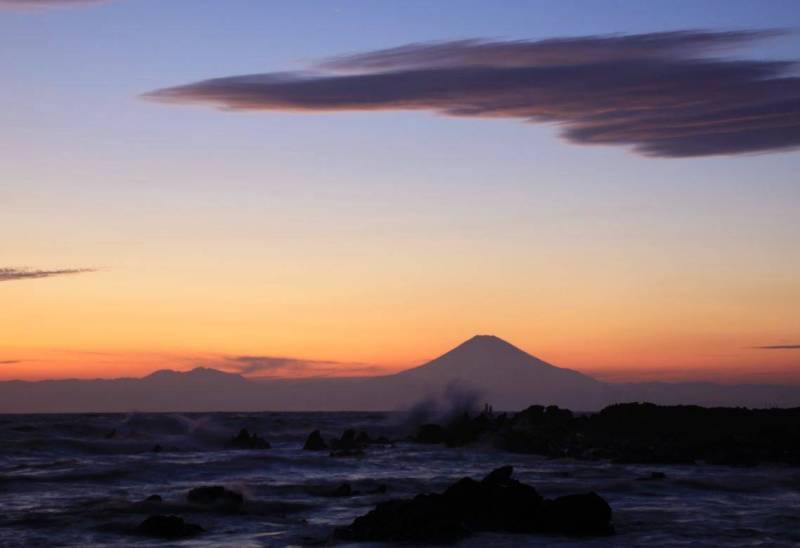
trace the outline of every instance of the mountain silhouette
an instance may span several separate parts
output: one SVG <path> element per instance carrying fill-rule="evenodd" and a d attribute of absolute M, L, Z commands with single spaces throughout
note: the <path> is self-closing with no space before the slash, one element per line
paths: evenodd
<path fill-rule="evenodd" d="M 390 376 L 395 381 L 416 385 L 418 392 L 428 393 L 454 386 L 472 392 L 478 397 L 500 409 L 513 409 L 527 406 L 526 402 L 539 401 L 566 406 L 593 406 L 604 397 L 603 384 L 588 376 L 573 370 L 557 367 L 534 356 L 493 335 L 477 335 L 437 358 L 425 364 Z"/>
<path fill-rule="evenodd" d="M 761 407 L 800 406 L 800 387 L 781 385 L 723 385 L 711 383 L 603 383 L 577 371 L 552 365 L 493 335 L 477 335 L 425 364 L 391 375 L 372 377 L 257 380 L 201 366 L 186 372 L 159 370 L 141 378 L 97 379 L 92 380 L 0 381 L 0 413 L 52 412 L 209 411 L 280 411 L 405 410 L 421 402 L 458 400 L 475 404 L 490 403 L 495 409 L 515 411 L 533 404 L 556 405 L 580 411 L 597 410 L 612 403 L 642 401 L 664 404 L 686 404 Z"/>

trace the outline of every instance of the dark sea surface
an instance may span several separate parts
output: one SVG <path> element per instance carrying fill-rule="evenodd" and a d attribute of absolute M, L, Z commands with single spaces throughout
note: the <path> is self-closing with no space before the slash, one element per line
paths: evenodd
<path fill-rule="evenodd" d="M 362 458 L 332 458 L 325 452 L 302 451 L 303 442 L 310 431 L 319 428 L 326 438 L 337 437 L 347 428 L 365 429 L 371 436 L 402 438 L 414 430 L 403 415 L 386 413 L 212 413 L 204 414 L 0 415 L 0 546 L 100 546 L 105 545 L 258 546 L 306 545 L 329 538 L 335 526 L 346 525 L 382 500 L 442 489 L 463 476 L 481 477 L 500 465 L 513 464 L 516 478 L 535 486 L 545 498 L 595 490 L 613 507 L 617 536 L 589 540 L 550 536 L 479 534 L 459 544 L 466 546 L 800 546 L 800 468 L 771 466 L 744 468 L 703 465 L 621 465 L 600 461 L 552 460 L 537 456 L 510 454 L 486 446 L 453 449 L 402 441 L 392 447 L 370 446 Z M 176 514 L 208 531 L 190 540 L 165 542 L 132 535 L 130 531 L 151 514 Z M 246 501 L 239 512 L 218 512 L 186 503 L 187 491 L 202 485 L 223 485 L 243 493 Z M 226 441 L 244 427 L 268 440 L 273 448 L 261 450 L 224 449 Z M 388 493 L 348 497 L 325 496 L 343 481 L 364 492 L 386 483 Z M 161 504 L 140 502 L 154 493 L 164 497 Z M 648 480 L 652 472 L 664 472 L 666 479 Z M 157 443 L 164 450 L 152 452 Z"/>

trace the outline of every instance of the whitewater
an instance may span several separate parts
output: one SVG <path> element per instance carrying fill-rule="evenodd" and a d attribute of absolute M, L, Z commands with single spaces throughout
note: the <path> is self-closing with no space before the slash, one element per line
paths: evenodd
<path fill-rule="evenodd" d="M 512 454 L 486 446 L 455 448 L 404 441 L 412 429 L 407 415 L 396 413 L 268 413 L 0 415 L 0 546 L 110 546 L 115 545 L 246 546 L 300 546 L 330 542 L 334 527 L 346 525 L 384 500 L 440 490 L 463 476 L 481 477 L 500 465 L 513 464 L 517 478 L 534 486 L 545 497 L 594 490 L 610 502 L 617 535 L 592 540 L 543 535 L 477 534 L 459 544 L 463 546 L 792 546 L 800 543 L 797 510 L 800 505 L 800 468 L 771 465 L 742 468 L 706 465 L 635 465 Z M 320 429 L 326 438 L 338 437 L 348 427 L 399 440 L 392 446 L 370 446 L 363 457 L 334 458 L 326 452 L 307 452 L 301 448 L 310 431 Z M 134 536 L 131 531 L 150 514 L 175 514 L 206 529 L 194 539 L 168 542 Z M 246 503 L 234 512 L 196 506 L 185 500 L 190 488 L 218 484 L 242 493 Z M 270 441 L 270 449 L 239 450 L 225 448 L 226 442 L 243 427 Z M 347 497 L 330 496 L 342 482 L 365 494 Z M 159 495 L 163 502 L 144 502 L 150 495 Z"/>

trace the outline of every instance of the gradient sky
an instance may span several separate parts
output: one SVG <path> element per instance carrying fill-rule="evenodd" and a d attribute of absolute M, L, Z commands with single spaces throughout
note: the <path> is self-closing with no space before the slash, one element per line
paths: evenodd
<path fill-rule="evenodd" d="M 795 1 L 543 2 L 272 2 L 253 0 L 128 0 L 52 2 L 0 1 L 0 378 L 114 377 L 206 365 L 267 375 L 358 374 L 392 371 L 426 361 L 476 333 L 493 333 L 552 363 L 613 380 L 641 379 L 800 382 L 800 155 L 796 150 L 674 158 L 649 157 L 618 145 L 579 145 L 564 140 L 556 123 L 531 124 L 512 119 L 443 116 L 425 109 L 333 112 L 225 111 L 202 104 L 175 104 L 146 100 L 142 94 L 213 78 L 302 70 L 331 57 L 423 42 L 480 38 L 503 41 L 708 29 L 712 31 L 790 29 L 790 33 L 739 47 L 720 55 L 745 60 L 800 60 L 800 11 Z"/>

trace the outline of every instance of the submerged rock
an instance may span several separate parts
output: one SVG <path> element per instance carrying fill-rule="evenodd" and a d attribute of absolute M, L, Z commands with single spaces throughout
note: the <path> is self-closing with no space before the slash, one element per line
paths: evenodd
<path fill-rule="evenodd" d="M 227 447 L 238 449 L 267 449 L 271 448 L 270 443 L 256 434 L 255 433 L 251 435 L 247 429 L 244 428 L 240 430 L 238 435 L 234 437 L 227 443 Z"/>
<path fill-rule="evenodd" d="M 138 534 L 165 539 L 179 539 L 193 537 L 205 531 L 201 526 L 192 523 L 188 523 L 178 516 L 172 515 L 153 515 L 144 520 L 135 530 Z"/>
<path fill-rule="evenodd" d="M 244 503 L 244 498 L 240 493 L 233 491 L 221 486 L 205 486 L 192 489 L 187 493 L 187 500 L 192 503 L 201 505 L 226 506 L 239 506 Z"/>
<path fill-rule="evenodd" d="M 512 478 L 513 467 L 507 466 L 496 469 L 481 481 L 464 477 L 440 494 L 422 494 L 412 499 L 396 500 L 380 503 L 370 512 L 354 520 L 351 525 L 336 530 L 334 534 L 337 539 L 352 541 L 454 542 L 474 532 L 485 531 L 520 533 L 554 532 L 570 535 L 605 535 L 613 533 L 611 509 L 604 499 L 594 493 L 571 495 L 553 500 L 544 500 L 534 488 Z"/>
<path fill-rule="evenodd" d="M 314 451 L 318 451 L 327 450 L 328 446 L 323 439 L 319 430 L 314 430 L 307 438 L 303 448 L 305 450 Z"/>

